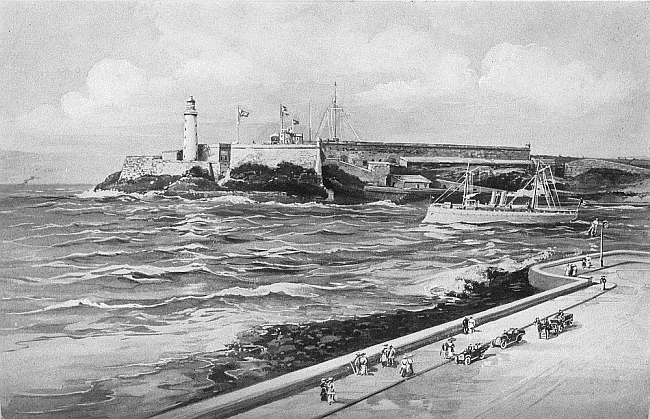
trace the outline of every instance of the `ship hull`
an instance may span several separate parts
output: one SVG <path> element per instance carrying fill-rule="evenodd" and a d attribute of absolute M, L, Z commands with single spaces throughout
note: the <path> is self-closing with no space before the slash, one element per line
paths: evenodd
<path fill-rule="evenodd" d="M 441 206 L 436 204 L 431 204 L 422 223 L 452 224 L 457 223 L 481 224 L 505 222 L 519 224 L 555 224 L 571 222 L 577 218 L 577 210 L 526 210 L 503 208 L 450 208 Z"/>

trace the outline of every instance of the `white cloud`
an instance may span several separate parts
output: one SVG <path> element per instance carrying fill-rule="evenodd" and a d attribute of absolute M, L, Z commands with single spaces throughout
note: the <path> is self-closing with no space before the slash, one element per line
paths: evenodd
<path fill-rule="evenodd" d="M 396 108 L 407 108 L 421 106 L 432 100 L 459 102 L 472 101 L 476 95 L 478 78 L 476 72 L 469 67 L 470 61 L 466 56 L 452 54 L 440 58 L 436 61 L 428 62 L 426 68 L 427 74 L 425 79 L 418 79 L 406 82 L 401 80 L 376 85 L 369 91 L 360 93 L 356 96 L 362 104 L 381 105 Z"/>
<path fill-rule="evenodd" d="M 547 110 L 562 113 L 582 114 L 591 112 L 603 105 L 618 103 L 626 98 L 634 87 L 634 82 L 630 76 L 618 71 L 607 71 L 600 77 L 596 75 L 594 69 L 580 61 L 574 61 L 564 65 L 555 60 L 548 50 L 537 45 L 522 46 L 504 43 L 495 46 L 487 53 L 482 63 L 482 76 L 479 82 L 480 90 L 487 95 L 494 94 L 526 99 Z"/>
<path fill-rule="evenodd" d="M 130 101 L 133 96 L 147 90 L 148 82 L 145 71 L 132 65 L 129 61 L 105 58 L 94 65 L 89 71 L 86 83 L 86 92 L 74 91 L 65 94 L 61 99 L 62 110 L 71 117 L 77 119 L 85 118 L 101 112 L 107 107 L 130 107 Z"/>

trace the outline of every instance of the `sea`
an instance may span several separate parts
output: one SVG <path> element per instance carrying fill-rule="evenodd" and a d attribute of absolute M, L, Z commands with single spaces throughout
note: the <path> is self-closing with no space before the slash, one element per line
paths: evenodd
<path fill-rule="evenodd" d="M 0 400 L 3 418 L 139 418 L 205 395 L 214 389 L 214 361 L 245 332 L 269 325 L 317 324 L 333 320 L 350 321 L 371 315 L 427 310 L 449 299 L 450 292 L 462 292 L 466 281 L 484 281 L 489 267 L 511 273 L 545 260 L 599 251 L 600 238 L 585 235 L 590 222 L 596 218 L 608 220 L 609 227 L 604 234 L 604 249 L 629 249 L 650 251 L 650 207 L 626 205 L 589 205 L 574 223 L 545 227 L 498 224 L 478 226 L 459 224 L 446 226 L 421 224 L 427 203 L 400 205 L 385 201 L 353 205 L 301 201 L 277 195 L 232 193 L 200 199 L 92 191 L 89 185 L 0 185 Z"/>

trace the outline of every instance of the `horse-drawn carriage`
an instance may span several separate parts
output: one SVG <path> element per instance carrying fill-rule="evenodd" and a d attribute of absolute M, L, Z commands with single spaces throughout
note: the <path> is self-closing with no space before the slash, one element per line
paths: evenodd
<path fill-rule="evenodd" d="M 483 357 L 485 353 L 489 348 L 491 344 L 481 344 L 477 343 L 472 345 L 471 345 L 463 351 L 455 355 L 455 363 L 457 364 L 464 363 L 465 365 L 469 365 L 473 362 Z"/>
<path fill-rule="evenodd" d="M 501 347 L 501 349 L 506 349 L 510 345 L 514 343 L 520 343 L 523 339 L 524 334 L 525 336 L 525 330 L 520 328 L 511 328 L 506 330 L 505 330 L 503 334 L 497 337 L 491 341 L 492 347 Z"/>
<path fill-rule="evenodd" d="M 558 312 L 557 314 L 548 318 L 544 321 L 539 321 L 538 326 L 540 333 L 540 337 L 544 336 L 543 337 L 548 340 L 550 336 L 557 336 L 573 324 L 573 314 L 569 313 Z"/>

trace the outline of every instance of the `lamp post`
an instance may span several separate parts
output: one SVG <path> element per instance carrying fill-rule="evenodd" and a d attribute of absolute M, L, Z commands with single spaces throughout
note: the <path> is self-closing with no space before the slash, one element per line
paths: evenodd
<path fill-rule="evenodd" d="M 601 221 L 598 221 L 598 225 L 600 228 L 600 267 L 604 267 L 603 254 L 604 229 L 608 229 L 608 222 L 605 220 Z"/>

